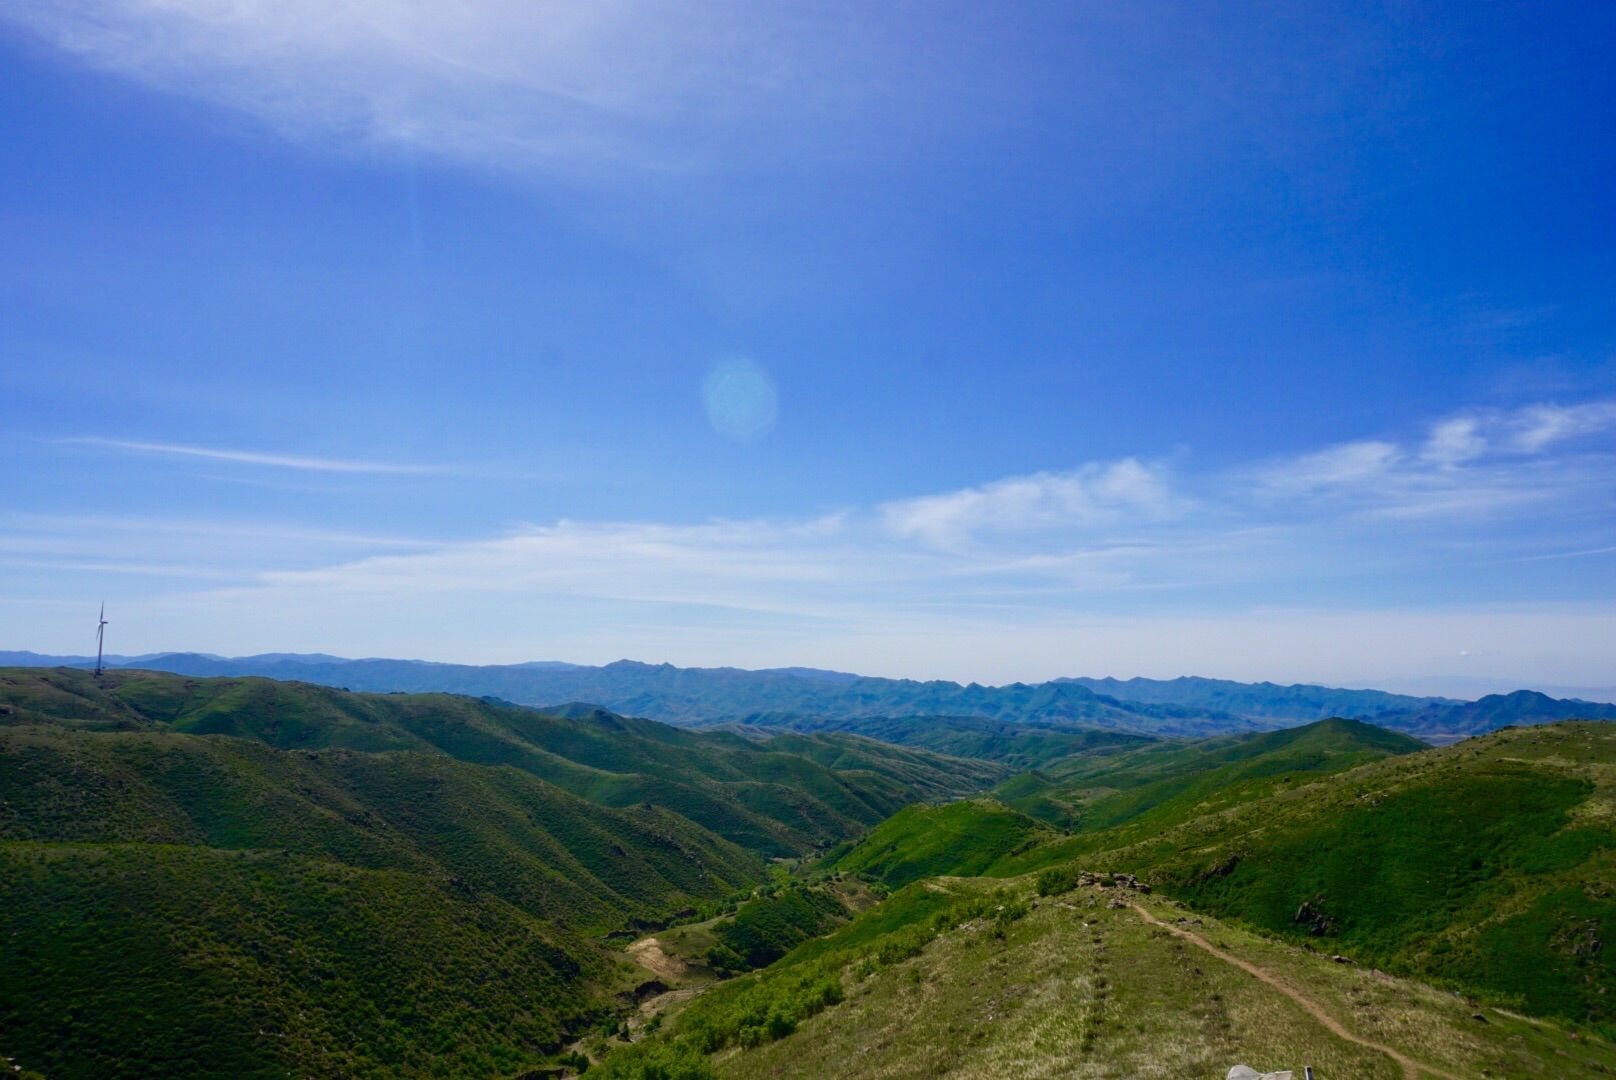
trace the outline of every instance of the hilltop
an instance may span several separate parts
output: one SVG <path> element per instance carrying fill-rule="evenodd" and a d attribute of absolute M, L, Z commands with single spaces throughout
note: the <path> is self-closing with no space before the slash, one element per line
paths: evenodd
<path fill-rule="evenodd" d="M 1035 816 L 1066 827 L 1092 830 L 1122 823 L 1166 804 L 1195 804 L 1215 793 L 1220 799 L 1249 798 L 1272 789 L 1274 783 L 1293 774 L 1335 772 L 1384 757 L 1427 749 L 1427 745 L 1409 736 L 1355 720 L 1332 719 L 1269 733 L 1218 737 L 1193 741 L 1165 741 L 1115 749 L 1105 754 L 1083 753 L 1048 761 L 1040 770 L 1013 778 L 994 792 L 1008 804 Z"/>
<path fill-rule="evenodd" d="M 197 679 L 154 672 L 0 669 L 0 936 L 6 943 L 0 1010 L 5 1052 L 48 1076 L 506 1075 L 550 1060 L 584 1028 L 610 1017 L 647 975 L 612 948 L 610 941 L 752 889 L 767 878 L 769 860 L 801 856 L 854 835 L 912 801 L 970 793 L 1004 776 L 1003 768 L 845 736 L 788 736 L 789 749 L 728 734 L 685 731 L 584 706 L 556 716 L 506 704 L 440 695 L 373 695 L 260 679 Z"/>
<path fill-rule="evenodd" d="M 1297 943 L 1314 945 L 1405 974 L 1439 981 L 1511 1007 L 1585 1023 L 1610 1023 L 1609 994 L 1616 993 L 1616 961 L 1604 949 L 1603 928 L 1616 924 L 1616 833 L 1608 825 L 1616 806 L 1616 727 L 1570 722 L 1501 732 L 1447 748 L 1378 753 L 1367 763 L 1353 764 L 1350 750 L 1312 770 L 1286 746 L 1225 766 L 1177 776 L 1096 799 L 1079 831 L 1005 849 L 992 802 L 966 803 L 985 823 L 962 822 L 957 808 L 908 808 L 846 852 L 833 853 L 836 866 L 870 868 L 879 876 L 923 858 L 929 872 L 1011 877 L 1039 870 L 1062 882 L 1082 868 L 1126 870 L 1203 912 L 1232 918 Z M 944 831 L 965 839 L 939 861 L 925 838 Z M 1035 839 L 1039 822 L 1022 816 L 1018 835 Z M 1343 733 L 1326 731 L 1339 745 Z"/>
<path fill-rule="evenodd" d="M 48 1076 L 521 1075 L 594 1056 L 607 1076 L 930 1075 L 1218 1076 L 1236 1060 L 1339 1077 L 1592 1075 L 1616 1065 L 1610 999 L 1616 971 L 1604 938 L 1616 915 L 1616 728 L 1590 721 L 1515 728 L 1434 749 L 1402 733 L 1347 718 L 1189 740 L 975 717 L 757 718 L 758 723 L 693 731 L 580 703 L 544 709 L 448 694 L 360 693 L 309 683 L 143 671 L 0 668 L 0 935 L 8 942 L 0 998 L 4 1052 Z"/>
<path fill-rule="evenodd" d="M 1314 1067 L 1319 1079 L 1601 1076 L 1616 1070 L 1610 995 L 1616 976 L 1602 937 L 1616 915 L 1616 837 L 1608 825 L 1616 799 L 1616 729 L 1582 722 L 1503 732 L 1451 748 L 1417 749 L 1365 725 L 1324 724 L 1285 745 L 1199 747 L 1211 767 L 1182 774 L 1197 779 L 1118 824 L 1067 835 L 988 800 L 906 809 L 824 864 L 827 873 L 857 873 L 897 889 L 888 900 L 751 976 L 722 986 L 670 1015 L 657 1035 L 606 1056 L 606 1077 L 931 1076 L 1220 1077 L 1236 1061 L 1270 1069 Z"/>

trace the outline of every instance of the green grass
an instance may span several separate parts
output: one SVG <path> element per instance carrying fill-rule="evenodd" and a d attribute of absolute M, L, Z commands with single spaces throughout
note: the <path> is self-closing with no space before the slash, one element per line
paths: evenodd
<path fill-rule="evenodd" d="M 1541 728 L 1506 731 L 1447 748 L 1382 761 L 1307 782 L 1280 784 L 1259 798 L 1177 807 L 1169 818 L 1139 819 L 1109 831 L 1080 835 L 992 868 L 997 874 L 1062 863 L 1135 872 L 1203 911 L 1234 918 L 1289 940 L 1352 956 L 1361 962 L 1429 979 L 1522 1011 L 1613 1029 L 1616 970 L 1604 947 L 1605 928 L 1616 925 L 1616 835 L 1610 827 L 1616 802 L 1616 728 L 1596 723 L 1563 723 Z"/>
<path fill-rule="evenodd" d="M 44 725 L 96 731 L 163 731 L 240 737 L 285 750 L 406 750 L 442 754 L 474 765 L 510 765 L 591 801 L 622 808 L 648 802 L 675 811 L 739 845 L 771 857 L 795 856 L 845 840 L 915 800 L 957 797 L 980 790 L 1003 777 L 1002 768 L 841 735 L 789 740 L 779 747 L 721 732 L 694 732 L 592 709 L 552 715 L 495 701 L 440 694 L 355 694 L 333 688 L 257 678 L 200 679 L 155 672 L 113 670 L 98 680 L 86 670 L 60 669 L 0 669 L 0 725 Z"/>
<path fill-rule="evenodd" d="M 1003 802 L 1059 826 L 1091 831 L 1109 828 L 1157 811 L 1159 820 L 1220 795 L 1229 800 L 1249 798 L 1294 775 L 1335 773 L 1386 757 L 1416 752 L 1427 747 L 1413 738 L 1358 721 L 1334 719 L 1269 733 L 1227 736 L 1191 741 L 1161 741 L 1138 747 L 1108 748 L 1046 763 L 1041 773 L 1012 778 L 992 793 Z"/>
<path fill-rule="evenodd" d="M 1106 902 L 1111 890 L 1083 890 L 1038 900 L 1027 881 L 950 880 L 912 885 L 828 937 L 818 950 L 800 949 L 763 972 L 729 983 L 697 999 L 644 1042 L 612 1053 L 594 1074 L 617 1080 L 665 1077 L 749 1079 L 784 1076 L 919 1078 L 946 1075 L 979 1080 L 1006 1076 L 1218 1080 L 1238 1061 L 1273 1070 L 1313 1065 L 1320 1080 L 1400 1080 L 1403 1071 L 1386 1055 L 1337 1037 L 1279 990 Z M 1604 1075 L 1616 1068 L 1616 1049 L 1600 1039 L 1490 1010 L 1477 1022 L 1477 1006 L 1430 987 L 1347 966 L 1215 921 L 1193 927 L 1232 953 L 1296 987 L 1355 1033 L 1455 1075 L 1526 1079 Z M 1143 902 L 1167 921 L 1184 918 L 1184 910 L 1156 897 Z"/>
<path fill-rule="evenodd" d="M 636 926 L 658 925 L 765 881 L 768 858 L 802 855 L 851 837 L 918 797 L 949 797 L 999 779 L 1002 769 L 840 735 L 764 744 L 725 733 L 694 733 L 592 710 L 557 715 L 450 695 L 368 695 L 260 679 L 196 679 L 154 673 L 3 669 L 0 681 L 0 1025 L 5 1052 L 48 1076 L 511 1076 L 553 1059 L 569 1039 L 621 1007 L 614 996 L 646 978 L 604 942 Z M 759 897 L 725 926 L 732 946 L 762 964 L 847 914 L 813 891 Z"/>
<path fill-rule="evenodd" d="M 283 854 L 150 845 L 48 845 L 0 843 L 0 934 L 6 942 L 0 991 L 0 1026 L 9 1053 L 50 1077 L 501 1076 L 559 1049 L 567 1032 L 600 1011 L 599 992 L 614 977 L 610 961 L 587 944 L 489 894 L 471 893 L 451 881 L 398 870 L 360 869 Z"/>
<path fill-rule="evenodd" d="M 1499 733 L 1449 748 L 1410 753 L 1403 738 L 1358 724 L 1329 722 L 1254 739 L 1214 740 L 1198 748 L 1141 750 L 1120 782 L 1136 786 L 1090 803 L 1091 828 L 1066 836 L 1014 828 L 1012 812 L 981 801 L 940 808 L 912 807 L 884 823 L 832 864 L 897 884 L 935 874 L 1011 876 L 1047 869 L 1133 872 L 1198 909 L 1370 964 L 1437 982 L 1528 1013 L 1612 1028 L 1616 1012 L 1616 958 L 1603 941 L 1616 913 L 1616 727 L 1575 722 Z M 1202 762 L 1202 771 L 1184 771 L 1186 758 Z"/>
<path fill-rule="evenodd" d="M 853 848 L 826 862 L 826 868 L 862 875 L 894 888 L 931 876 L 980 874 L 1007 857 L 1037 847 L 1057 834 L 1025 815 L 993 801 L 973 800 L 938 806 L 917 805 L 906 808 L 875 828 Z"/>

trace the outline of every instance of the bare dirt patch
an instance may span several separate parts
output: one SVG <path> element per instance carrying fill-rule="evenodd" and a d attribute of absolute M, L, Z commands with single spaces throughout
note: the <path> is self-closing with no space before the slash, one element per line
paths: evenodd
<path fill-rule="evenodd" d="M 653 936 L 633 942 L 625 950 L 629 958 L 644 968 L 670 984 L 676 983 L 683 979 L 689 969 L 683 960 L 664 951 L 658 939 Z"/>

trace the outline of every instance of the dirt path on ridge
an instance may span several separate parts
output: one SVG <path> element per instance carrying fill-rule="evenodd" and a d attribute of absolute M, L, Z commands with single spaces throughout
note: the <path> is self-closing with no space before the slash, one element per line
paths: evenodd
<path fill-rule="evenodd" d="M 1458 1076 L 1415 1061 L 1394 1048 L 1353 1034 L 1321 1006 L 1274 973 L 1231 954 L 1189 930 L 1165 922 L 1138 905 L 1130 903 L 1130 907 L 1145 921 L 1188 941 L 1227 964 L 1237 967 L 1285 995 L 1339 1038 L 1386 1055 L 1399 1064 L 1408 1080 L 1419 1080 L 1423 1073 L 1446 1080 L 1462 1080 Z"/>

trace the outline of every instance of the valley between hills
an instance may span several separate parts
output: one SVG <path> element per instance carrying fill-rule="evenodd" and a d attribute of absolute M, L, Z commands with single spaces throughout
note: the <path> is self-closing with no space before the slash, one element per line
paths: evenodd
<path fill-rule="evenodd" d="M 32 666 L 0 669 L 0 1048 L 19 1076 L 615 1077 L 660 1080 L 789 1076 L 1222 1078 L 1232 1065 L 1315 1071 L 1317 1079 L 1596 1076 L 1616 1072 L 1615 961 L 1605 939 L 1616 920 L 1616 730 L 1598 715 L 1492 730 L 1435 748 L 1415 735 L 1438 725 L 1251 712 L 1208 732 L 1209 706 L 1156 702 L 1158 726 L 980 713 L 892 715 L 892 699 L 843 715 L 760 709 L 668 724 L 590 705 L 528 707 L 490 696 L 360 691 L 253 676 Z M 1396 712 L 1463 732 L 1454 704 L 1425 701 Z"/>

